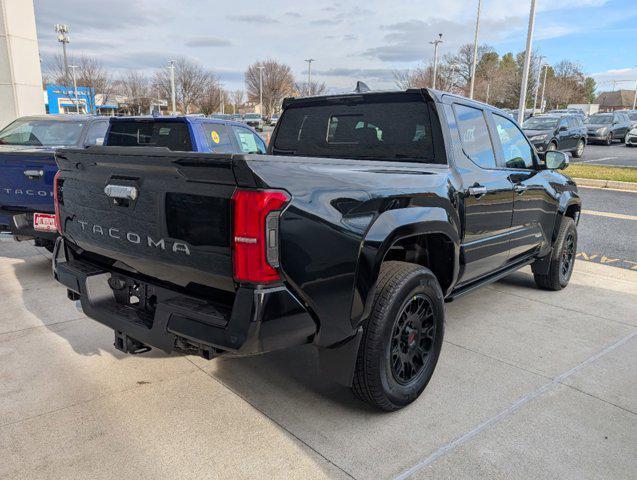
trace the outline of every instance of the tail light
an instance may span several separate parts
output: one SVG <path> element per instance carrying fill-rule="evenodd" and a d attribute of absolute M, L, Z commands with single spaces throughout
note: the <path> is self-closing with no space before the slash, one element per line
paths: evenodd
<path fill-rule="evenodd" d="M 61 188 L 63 182 L 59 178 L 62 171 L 57 171 L 54 178 L 53 189 L 54 198 L 55 220 L 55 224 L 57 231 L 62 235 L 63 231 L 60 213 L 60 205 L 63 201 L 62 197 Z"/>
<path fill-rule="evenodd" d="M 281 210 L 291 198 L 285 192 L 270 190 L 244 190 L 238 189 L 232 197 L 234 214 L 233 237 L 233 254 L 234 276 L 236 280 L 257 283 L 268 283 L 281 279 L 277 270 L 279 266 L 279 234 L 278 229 Z"/>

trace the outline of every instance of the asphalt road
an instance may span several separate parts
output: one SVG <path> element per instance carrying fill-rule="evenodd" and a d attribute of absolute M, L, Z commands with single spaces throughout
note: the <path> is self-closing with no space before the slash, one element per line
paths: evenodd
<path fill-rule="evenodd" d="M 579 191 L 582 199 L 582 213 L 578 229 L 578 258 L 584 260 L 625 268 L 637 270 L 637 246 L 635 242 L 637 238 L 637 192 L 626 192 L 614 190 L 580 187 Z"/>
<path fill-rule="evenodd" d="M 595 165 L 631 167 L 637 168 L 637 148 L 626 147 L 623 143 L 615 143 L 611 146 L 590 144 L 586 146 L 583 157 L 579 159 L 571 158 L 571 162 L 576 163 L 583 163 Z"/>

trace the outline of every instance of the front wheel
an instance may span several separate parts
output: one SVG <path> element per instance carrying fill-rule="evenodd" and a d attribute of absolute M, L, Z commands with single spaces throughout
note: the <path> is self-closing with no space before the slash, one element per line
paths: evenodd
<path fill-rule="evenodd" d="M 573 219 L 565 216 L 562 221 L 559 233 L 550 255 L 550 262 L 548 274 L 538 273 L 532 266 L 535 281 L 538 286 L 543 289 L 557 291 L 565 288 L 568 284 L 573 271 L 577 247 L 577 231 L 575 223 Z"/>
<path fill-rule="evenodd" d="M 390 411 L 401 409 L 417 399 L 431 378 L 436 366 L 441 349 L 444 332 L 444 303 L 442 291 L 434 274 L 426 268 L 415 264 L 393 261 L 383 263 L 377 283 L 372 311 L 365 324 L 354 375 L 353 393 L 362 400 L 381 410 Z"/>
<path fill-rule="evenodd" d="M 576 158 L 581 158 L 583 154 L 585 146 L 585 143 L 583 139 L 580 139 L 577 144 L 576 148 L 573 152 L 573 157 Z"/>
<path fill-rule="evenodd" d="M 547 147 L 547 151 L 556 151 L 557 149 L 557 144 L 553 142 L 551 142 Z"/>
<path fill-rule="evenodd" d="M 612 133 L 609 133 L 606 138 L 605 143 L 606 145 L 610 146 L 612 144 L 613 140 L 613 138 Z"/>

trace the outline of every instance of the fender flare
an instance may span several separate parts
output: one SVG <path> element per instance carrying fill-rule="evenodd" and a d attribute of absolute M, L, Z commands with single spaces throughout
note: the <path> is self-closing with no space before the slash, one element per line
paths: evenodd
<path fill-rule="evenodd" d="M 355 283 L 351 309 L 351 320 L 353 328 L 359 325 L 362 320 L 368 316 L 371 309 L 376 283 L 383 260 L 391 247 L 397 241 L 413 236 L 428 234 L 443 234 L 454 244 L 454 253 L 453 280 L 446 294 L 452 289 L 458 276 L 460 248 L 459 219 L 454 209 L 450 211 L 443 207 L 412 207 L 401 209 L 389 210 L 378 216 L 368 230 L 362 242 L 357 266 Z"/>

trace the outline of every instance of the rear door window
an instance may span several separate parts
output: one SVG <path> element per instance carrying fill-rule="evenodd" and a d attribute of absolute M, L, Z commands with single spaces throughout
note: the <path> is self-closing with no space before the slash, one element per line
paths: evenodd
<path fill-rule="evenodd" d="M 211 123 L 203 123 L 202 128 L 208 145 L 212 153 L 234 153 L 235 149 L 230 136 L 229 128 L 225 124 Z"/>
<path fill-rule="evenodd" d="M 98 121 L 91 124 L 88 130 L 86 138 L 84 142 L 86 146 L 98 145 L 102 145 L 104 142 L 104 138 L 109 125 L 109 123 L 105 121 Z"/>
<path fill-rule="evenodd" d="M 237 126 L 232 126 L 232 127 L 239 149 L 242 153 L 265 154 L 266 150 L 265 144 L 263 140 L 249 129 Z"/>
<path fill-rule="evenodd" d="M 458 104 L 454 104 L 454 110 L 463 149 L 468 157 L 479 166 L 483 168 L 496 168 L 496 161 L 492 143 L 484 114 L 482 110 L 476 108 Z"/>
<path fill-rule="evenodd" d="M 173 151 L 192 151 L 192 147 L 191 138 L 188 125 L 184 122 L 146 121 L 116 121 L 111 124 L 111 128 L 108 134 L 107 145 L 112 146 L 135 146 L 158 147 L 165 147 Z"/>
<path fill-rule="evenodd" d="M 351 103 L 342 102 L 309 104 L 287 107 L 280 120 L 277 134 L 274 140 L 273 153 L 280 155 L 290 155 L 369 160 L 411 161 L 431 163 L 436 163 L 429 110 L 426 102 L 419 96 L 404 96 L 400 100 L 393 98 L 356 100 L 352 99 Z"/>

